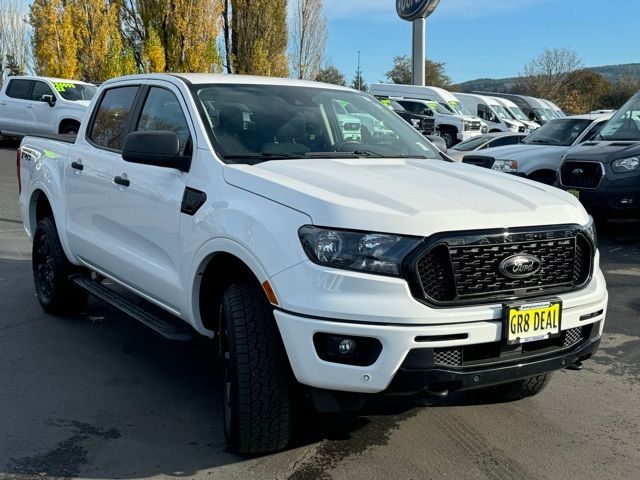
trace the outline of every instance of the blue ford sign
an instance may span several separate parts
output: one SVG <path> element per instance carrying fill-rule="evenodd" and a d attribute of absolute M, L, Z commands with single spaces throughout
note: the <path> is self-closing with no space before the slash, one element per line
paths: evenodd
<path fill-rule="evenodd" d="M 397 13 L 402 19 L 410 21 L 415 19 L 428 17 L 435 9 L 441 0 L 396 0 Z"/>

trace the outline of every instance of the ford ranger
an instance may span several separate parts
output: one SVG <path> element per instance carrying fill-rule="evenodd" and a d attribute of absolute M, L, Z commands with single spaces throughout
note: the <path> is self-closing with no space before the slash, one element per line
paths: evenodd
<path fill-rule="evenodd" d="M 603 330 L 608 298 L 591 219 L 575 197 L 556 188 L 449 160 L 411 126 L 372 97 L 347 88 L 304 81 L 200 74 L 122 76 L 102 84 L 75 139 L 25 136 L 17 153 L 21 213 L 26 231 L 33 242 L 33 273 L 37 298 L 46 312 L 62 315 L 81 311 L 91 293 L 172 340 L 187 340 L 198 334 L 214 339 L 222 370 L 223 425 L 230 448 L 249 454 L 283 449 L 290 441 L 302 392 L 322 411 L 356 410 L 372 395 L 413 394 L 445 395 L 452 391 L 476 389 L 497 399 L 518 399 L 537 394 L 548 382 L 551 372 L 565 368 L 578 369 L 596 350 Z M 352 112 L 373 117 L 381 128 L 394 132 L 393 140 L 363 132 L 359 140 L 345 139 L 335 105 L 347 101 Z"/>

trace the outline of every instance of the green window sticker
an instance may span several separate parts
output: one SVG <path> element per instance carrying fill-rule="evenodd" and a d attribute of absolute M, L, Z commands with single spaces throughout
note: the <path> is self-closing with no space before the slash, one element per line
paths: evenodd
<path fill-rule="evenodd" d="M 54 86 L 58 92 L 64 92 L 68 89 L 72 89 L 76 88 L 76 84 L 68 82 L 54 82 Z"/>

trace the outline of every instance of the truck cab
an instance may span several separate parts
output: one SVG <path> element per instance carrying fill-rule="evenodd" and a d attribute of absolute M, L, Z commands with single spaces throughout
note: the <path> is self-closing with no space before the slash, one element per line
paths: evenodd
<path fill-rule="evenodd" d="M 476 115 L 487 123 L 489 133 L 503 132 L 518 133 L 527 133 L 528 127 L 523 123 L 514 119 L 502 105 L 491 97 L 472 94 L 457 94 L 457 96 L 469 111 Z"/>
<path fill-rule="evenodd" d="M 7 78 L 0 93 L 0 135 L 19 137 L 34 134 L 76 134 L 90 101 L 98 90 L 94 85 L 84 82 L 56 78 L 29 76 L 16 76 Z"/>

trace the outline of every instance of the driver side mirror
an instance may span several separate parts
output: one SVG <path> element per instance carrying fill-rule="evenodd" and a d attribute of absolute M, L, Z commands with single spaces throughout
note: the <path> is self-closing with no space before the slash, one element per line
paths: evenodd
<path fill-rule="evenodd" d="M 184 155 L 180 155 L 180 144 L 178 136 L 175 132 L 166 130 L 158 131 L 138 131 L 129 133 L 125 139 L 122 152 L 123 159 L 128 162 L 168 168 L 173 168 L 185 172 L 189 171 L 191 163 L 191 156 Z"/>
<path fill-rule="evenodd" d="M 56 101 L 56 99 L 54 95 L 50 94 L 45 94 L 41 96 L 41 101 L 48 103 L 50 107 L 53 107 L 55 105 Z"/>
<path fill-rule="evenodd" d="M 429 109 L 425 108 L 423 111 L 423 114 L 427 116 L 433 116 L 433 112 Z"/>

